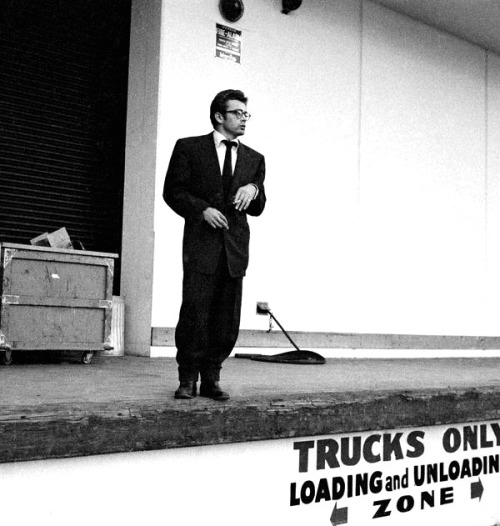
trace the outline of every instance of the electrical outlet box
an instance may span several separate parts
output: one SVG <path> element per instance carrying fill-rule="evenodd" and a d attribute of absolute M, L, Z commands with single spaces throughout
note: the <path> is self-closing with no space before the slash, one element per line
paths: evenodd
<path fill-rule="evenodd" d="M 270 310 L 267 302 L 257 302 L 256 309 L 257 314 L 260 315 L 266 315 L 268 314 Z"/>

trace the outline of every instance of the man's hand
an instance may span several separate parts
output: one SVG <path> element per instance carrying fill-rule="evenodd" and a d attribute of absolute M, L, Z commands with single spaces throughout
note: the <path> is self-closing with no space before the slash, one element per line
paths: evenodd
<path fill-rule="evenodd" d="M 214 208 L 208 207 L 203 212 L 203 216 L 205 220 L 208 224 L 214 228 L 224 228 L 228 230 L 229 226 L 226 218 L 221 212 Z"/>
<path fill-rule="evenodd" d="M 252 184 L 248 184 L 241 187 L 237 190 L 233 203 L 237 211 L 243 211 L 247 209 L 251 202 L 254 198 L 257 192 L 256 186 Z"/>

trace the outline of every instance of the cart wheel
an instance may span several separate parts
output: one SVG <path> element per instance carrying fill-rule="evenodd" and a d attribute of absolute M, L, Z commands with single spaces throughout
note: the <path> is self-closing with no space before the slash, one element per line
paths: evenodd
<path fill-rule="evenodd" d="M 12 363 L 12 352 L 11 350 L 7 350 L 3 353 L 2 358 L 2 363 L 5 365 L 11 365 Z"/>
<path fill-rule="evenodd" d="M 91 363 L 93 358 L 94 352 L 84 352 L 82 355 L 81 360 L 83 364 L 87 365 Z"/>

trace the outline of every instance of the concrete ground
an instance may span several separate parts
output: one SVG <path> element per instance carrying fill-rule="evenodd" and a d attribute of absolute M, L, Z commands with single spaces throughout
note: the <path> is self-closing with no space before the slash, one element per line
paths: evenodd
<path fill-rule="evenodd" d="M 267 363 L 232 357 L 225 362 L 221 384 L 231 395 L 231 400 L 222 403 L 199 397 L 188 401 L 174 400 L 173 393 L 177 386 L 176 361 L 172 358 L 108 357 L 96 356 L 90 365 L 84 365 L 72 356 L 19 353 L 11 366 L 0 366 L 0 462 L 85 455 L 112 452 L 178 447 L 218 443 L 325 434 L 496 419 L 500 418 L 500 358 L 481 353 L 477 358 L 391 359 L 327 359 L 326 365 L 298 365 Z"/>
<path fill-rule="evenodd" d="M 267 363 L 232 357 L 225 362 L 221 377 L 221 386 L 230 393 L 233 400 L 251 400 L 257 397 L 278 398 L 282 396 L 345 392 L 407 391 L 431 389 L 461 389 L 500 386 L 500 358 L 489 358 L 482 353 L 479 358 L 386 359 L 328 359 L 324 365 L 304 365 Z M 115 401 L 155 401 L 161 404 L 183 404 L 172 397 L 177 386 L 177 367 L 174 358 L 113 357 L 95 356 L 90 365 L 82 365 L 76 357 L 55 354 L 51 357 L 41 354 L 26 355 L 18 354 L 12 366 L 0 366 L 0 408 L 55 403 L 111 403 Z"/>

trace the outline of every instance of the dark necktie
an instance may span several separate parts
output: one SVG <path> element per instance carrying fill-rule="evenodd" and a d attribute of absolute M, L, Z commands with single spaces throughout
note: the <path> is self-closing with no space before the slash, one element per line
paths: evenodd
<path fill-rule="evenodd" d="M 231 183 L 233 173 L 232 168 L 232 147 L 237 146 L 237 142 L 226 140 L 221 141 L 226 145 L 226 151 L 224 161 L 222 173 L 222 180 L 225 197 L 227 198 L 229 190 Z"/>

